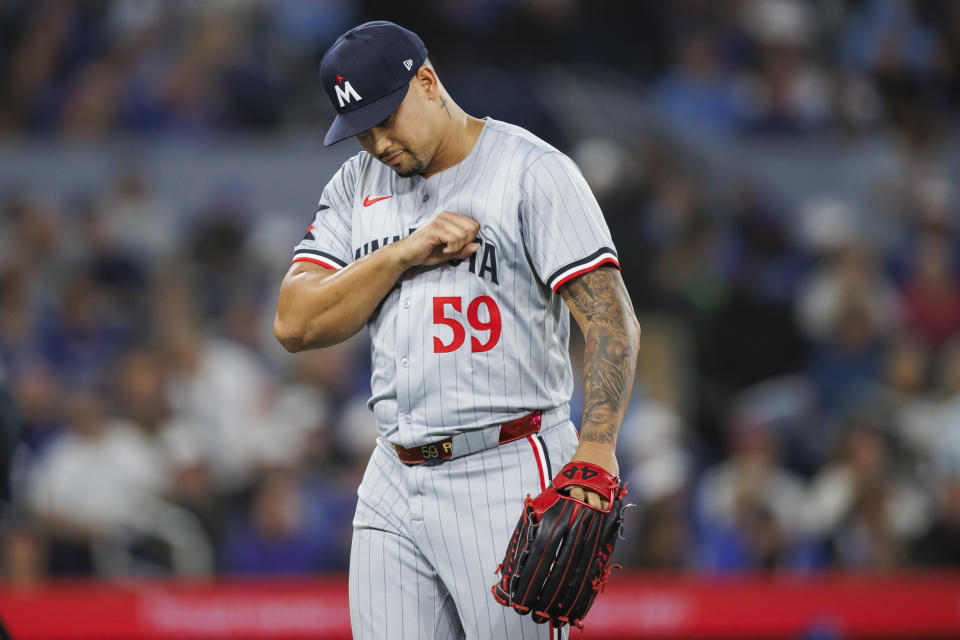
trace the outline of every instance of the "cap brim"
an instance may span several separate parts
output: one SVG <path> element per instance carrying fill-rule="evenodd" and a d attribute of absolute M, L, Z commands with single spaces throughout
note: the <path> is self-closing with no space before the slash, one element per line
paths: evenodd
<path fill-rule="evenodd" d="M 323 143 L 328 146 L 366 131 L 384 121 L 402 102 L 409 88 L 409 83 L 404 83 L 401 87 L 372 102 L 354 110 L 337 115 L 325 136 Z"/>

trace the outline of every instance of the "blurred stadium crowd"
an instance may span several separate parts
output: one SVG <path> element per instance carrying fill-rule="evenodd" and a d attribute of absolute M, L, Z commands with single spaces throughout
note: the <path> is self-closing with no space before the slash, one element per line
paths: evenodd
<path fill-rule="evenodd" d="M 573 154 L 597 192 L 623 259 L 624 275 L 644 328 L 638 384 L 621 433 L 620 461 L 638 507 L 618 556 L 631 568 L 711 571 L 960 566 L 960 216 L 955 149 L 960 97 L 960 3 L 949 0 L 668 0 L 615 3 L 568 0 L 474 0 L 392 3 L 373 1 L 49 2 L 0 2 L 0 132 L 9 137 L 101 140 L 124 135 L 203 136 L 301 131 L 325 126 L 330 110 L 316 84 L 316 61 L 337 33 L 370 16 L 391 18 L 421 33 L 454 97 L 468 110 L 525 125 Z M 239 200 L 224 198 L 187 215 L 133 167 L 75 197 L 52 198 L 36 183 L 0 195 L 0 375 L 17 403 L 26 428 L 15 460 L 14 499 L 0 535 L 2 579 L 23 585 L 51 575 L 256 574 L 345 570 L 356 488 L 374 438 L 365 339 L 293 357 L 280 351 L 269 333 L 282 264 L 298 237 L 266 251 L 256 238 L 259 217 Z M 569 65 L 622 89 L 625 80 L 657 117 L 722 147 L 725 140 L 760 139 L 789 152 L 824 136 L 839 145 L 876 139 L 885 151 L 868 194 L 860 198 L 817 197 L 795 202 L 755 175 L 718 185 L 695 155 L 666 135 L 581 140 L 536 89 L 535 73 L 547 65 Z"/>

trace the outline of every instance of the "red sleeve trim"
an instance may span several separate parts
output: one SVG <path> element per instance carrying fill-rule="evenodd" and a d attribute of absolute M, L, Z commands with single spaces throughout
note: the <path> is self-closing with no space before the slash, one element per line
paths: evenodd
<path fill-rule="evenodd" d="M 331 263 L 314 257 L 302 256 L 297 256 L 292 260 L 291 264 L 299 261 L 303 261 L 313 263 L 321 266 L 331 270 L 338 270 L 342 268 Z"/>
<path fill-rule="evenodd" d="M 588 266 L 569 274 L 555 284 L 553 288 L 553 292 L 558 292 L 559 288 L 564 284 L 574 278 L 597 268 L 605 264 L 612 264 L 619 270 L 620 266 L 617 260 L 611 257 L 608 257 L 595 264 Z"/>

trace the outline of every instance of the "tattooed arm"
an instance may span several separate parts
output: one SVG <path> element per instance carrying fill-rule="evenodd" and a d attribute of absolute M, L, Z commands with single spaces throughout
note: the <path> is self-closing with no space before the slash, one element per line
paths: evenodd
<path fill-rule="evenodd" d="M 580 433 L 580 444 L 572 459 L 596 464 L 617 475 L 619 470 L 615 455 L 616 440 L 632 389 L 635 375 L 640 329 L 630 300 L 618 269 L 604 266 L 577 277 L 563 286 L 559 292 L 564 299 L 585 338 L 584 371 L 584 389 L 585 401 Z M 601 501 L 599 495 L 575 487 L 571 491 L 572 498 L 585 499 L 594 506 L 600 506 Z"/>

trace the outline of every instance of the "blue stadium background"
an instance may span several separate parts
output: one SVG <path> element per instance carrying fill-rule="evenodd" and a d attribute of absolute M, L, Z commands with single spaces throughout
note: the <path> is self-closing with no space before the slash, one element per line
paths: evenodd
<path fill-rule="evenodd" d="M 53 577 L 220 576 L 344 572 L 356 487 L 374 438 L 365 336 L 331 349 L 290 356 L 271 337 L 276 291 L 323 185 L 356 143 L 324 149 L 320 141 L 333 112 L 316 80 L 319 56 L 339 33 L 368 18 L 390 18 L 420 33 L 446 87 L 466 111 L 524 125 L 574 157 L 603 205 L 644 332 L 638 378 L 619 444 L 620 463 L 637 503 L 618 561 L 638 571 L 803 573 L 834 569 L 878 571 L 960 565 L 960 282 L 958 278 L 960 49 L 960 3 L 944 0 L 662 0 L 639 2 L 568 0 L 348 1 L 3 1 L 0 16 L 0 376 L 23 414 L 25 429 L 14 459 L 13 497 L 0 536 L 0 581 L 25 586 Z"/>

